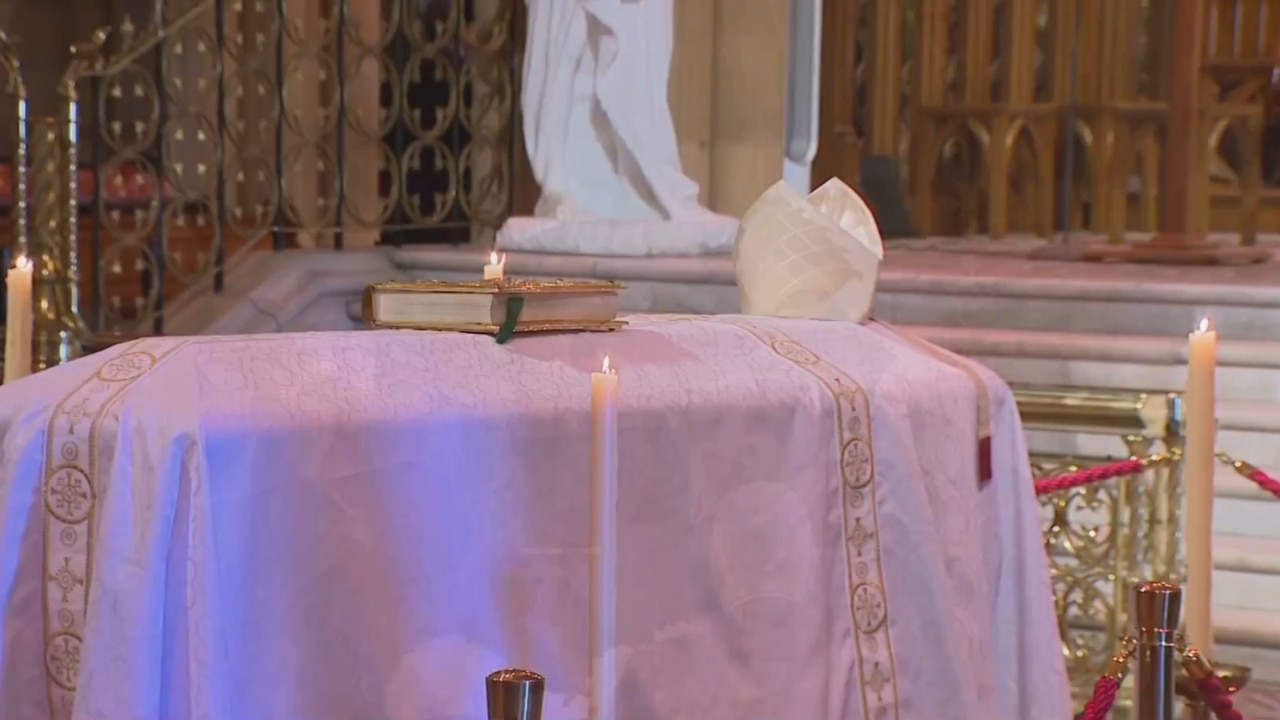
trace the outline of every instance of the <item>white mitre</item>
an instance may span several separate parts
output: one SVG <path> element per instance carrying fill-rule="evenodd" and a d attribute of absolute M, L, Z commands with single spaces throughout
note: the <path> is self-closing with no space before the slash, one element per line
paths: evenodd
<path fill-rule="evenodd" d="M 881 236 L 872 213 L 858 193 L 834 177 L 804 199 L 782 180 L 764 192 L 742 218 L 735 249 L 735 268 L 742 312 L 755 315 L 864 322 L 871 310 L 879 267 L 884 254 Z"/>

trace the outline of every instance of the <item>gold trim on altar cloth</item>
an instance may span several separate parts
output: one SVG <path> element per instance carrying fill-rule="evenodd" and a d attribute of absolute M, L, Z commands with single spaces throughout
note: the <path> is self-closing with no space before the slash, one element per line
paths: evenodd
<path fill-rule="evenodd" d="M 850 376 L 783 331 L 739 317 L 722 316 L 708 320 L 742 329 L 770 348 L 777 354 L 820 381 L 833 398 L 837 441 L 835 449 L 840 474 L 849 602 L 857 662 L 856 670 L 864 717 L 870 720 L 892 720 L 898 717 L 899 698 L 896 669 L 889 627 L 890 603 L 883 575 L 870 406 L 865 390 Z"/>
<path fill-rule="evenodd" d="M 93 569 L 93 539 L 98 501 L 103 491 L 99 481 L 100 430 L 110 411 L 131 386 L 187 344 L 170 338 L 149 338 L 124 347 L 59 402 L 48 420 L 42 490 L 44 510 L 43 596 L 44 612 L 44 661 L 52 720 L 68 720 L 72 714 L 79 676 Z"/>

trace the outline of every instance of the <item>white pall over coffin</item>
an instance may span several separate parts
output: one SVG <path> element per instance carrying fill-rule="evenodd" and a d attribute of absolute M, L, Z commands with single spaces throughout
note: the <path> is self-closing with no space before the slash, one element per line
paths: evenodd
<path fill-rule="evenodd" d="M 587 718 L 589 376 L 607 352 L 618 371 L 617 720 L 1066 720 L 1070 707 L 1033 490 L 1016 407 L 1006 386 L 983 368 L 966 373 L 880 325 L 722 316 L 711 318 L 639 318 L 617 333 L 520 337 L 503 346 L 484 336 L 396 331 L 137 341 L 0 388 L 0 712 L 4 720 L 355 720 L 483 719 L 485 674 L 501 667 L 528 667 L 549 677 L 545 720 Z M 978 482 L 977 392 L 989 390 L 994 462 L 991 482 Z"/>

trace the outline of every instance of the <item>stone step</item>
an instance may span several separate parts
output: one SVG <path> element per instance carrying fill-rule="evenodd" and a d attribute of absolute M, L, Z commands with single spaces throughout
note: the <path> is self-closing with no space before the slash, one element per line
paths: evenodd
<path fill-rule="evenodd" d="M 1270 263 L 1246 267 L 1178 267 L 1032 260 L 1012 254 L 901 250 L 889 252 L 882 267 L 875 308 L 877 316 L 897 323 L 1027 330 L 1056 330 L 1068 332 L 1183 337 L 1205 316 L 1210 316 L 1224 337 L 1240 340 L 1280 340 L 1280 264 Z"/>
<path fill-rule="evenodd" d="M 1185 381 L 1187 354 L 1186 337 L 1129 336 L 1119 341 L 1115 335 L 961 327 L 903 326 L 934 343 L 984 362 L 1011 383 L 1134 390 L 1180 391 Z M 1280 342 L 1221 340 L 1218 351 L 1219 367 L 1218 387 L 1220 400 L 1280 400 Z"/>
<path fill-rule="evenodd" d="M 1114 337 L 1092 334 L 997 330 L 927 326 L 903 326 L 927 340 L 982 362 L 1012 384 L 1160 391 L 1179 390 L 1185 376 L 1185 347 L 1173 338 L 1127 338 L 1119 344 Z M 1280 475 L 1280 443 L 1275 443 L 1275 435 L 1280 432 L 1280 342 L 1223 342 L 1220 349 L 1219 396 L 1220 445 L 1225 451 Z M 1108 448 L 1104 454 L 1123 453 L 1123 447 Z"/>
<path fill-rule="evenodd" d="M 931 287 L 926 291 L 901 289 L 886 281 L 880 286 L 875 303 L 875 315 L 890 322 L 1020 330 L 1051 330 L 1118 335 L 1185 337 L 1203 318 L 1208 317 L 1223 336 L 1241 340 L 1280 340 L 1280 302 L 1261 305 L 1228 304 L 1227 298 L 1207 298 L 1198 302 L 1163 302 L 1147 297 L 1116 299 L 1073 299 L 1059 296 L 1043 297 L 1009 291 L 1013 288 L 983 286 L 984 294 L 958 294 L 955 287 Z"/>
<path fill-rule="evenodd" d="M 1224 661 L 1246 665 L 1253 668 L 1256 679 L 1263 682 L 1280 683 L 1280 613 L 1226 607 L 1214 609 L 1215 640 L 1218 644 L 1218 657 Z"/>
<path fill-rule="evenodd" d="M 1214 606 L 1221 608 L 1234 608 L 1280 614 L 1280 537 L 1264 538 L 1218 534 L 1215 538 Z"/>
<path fill-rule="evenodd" d="M 1219 534 L 1215 539 L 1215 547 L 1216 553 L 1215 566 L 1221 570 L 1239 573 L 1257 573 L 1280 577 L 1280 540 L 1273 538 L 1248 537 L 1232 534 Z M 1280 594 L 1278 594 L 1273 602 L 1280 602 Z"/>
<path fill-rule="evenodd" d="M 1269 567 L 1267 572 L 1251 572 L 1224 570 L 1224 566 L 1238 559 L 1220 556 L 1216 559 L 1214 577 L 1214 623 L 1219 657 L 1229 662 L 1237 662 L 1253 667 L 1259 680 L 1280 683 L 1280 572 L 1280 568 Z M 1251 549 L 1246 556 L 1249 564 L 1256 565 L 1264 556 Z M 1224 540 L 1235 539 L 1219 535 L 1214 544 L 1221 548 Z M 1273 541 L 1272 553 L 1280 549 L 1280 541 Z"/>

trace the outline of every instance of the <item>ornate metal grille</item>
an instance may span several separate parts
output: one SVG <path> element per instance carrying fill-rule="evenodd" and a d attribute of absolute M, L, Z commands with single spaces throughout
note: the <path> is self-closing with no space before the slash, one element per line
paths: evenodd
<path fill-rule="evenodd" d="M 158 0 L 144 23 L 122 16 L 75 49 L 60 86 L 62 106 L 57 119 L 35 120 L 30 127 L 53 136 L 31 169 L 35 245 L 74 238 L 47 267 L 61 282 L 56 324 L 86 343 L 109 336 L 162 333 L 165 299 L 207 282 L 220 291 L 226 271 L 254 250 L 299 247 L 339 248 L 415 242 L 463 242 L 494 231 L 510 211 L 518 0 Z"/>

